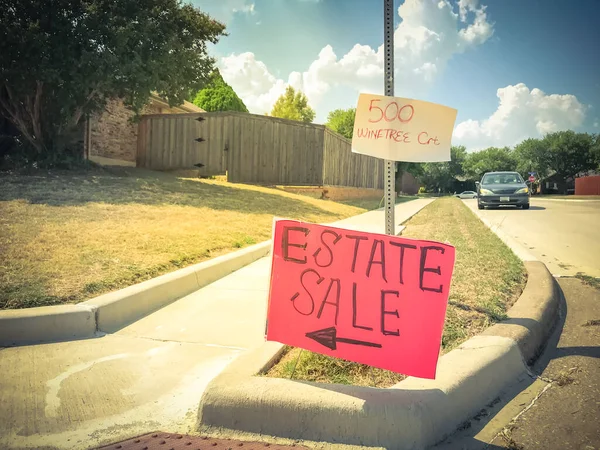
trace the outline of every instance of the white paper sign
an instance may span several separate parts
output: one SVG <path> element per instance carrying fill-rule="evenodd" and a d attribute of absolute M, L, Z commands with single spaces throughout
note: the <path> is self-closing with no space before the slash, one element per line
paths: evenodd
<path fill-rule="evenodd" d="M 451 138 L 458 110 L 437 104 L 418 100 L 361 93 L 358 101 L 352 141 L 352 152 L 368 155 L 383 159 L 412 162 L 429 162 L 450 161 Z"/>

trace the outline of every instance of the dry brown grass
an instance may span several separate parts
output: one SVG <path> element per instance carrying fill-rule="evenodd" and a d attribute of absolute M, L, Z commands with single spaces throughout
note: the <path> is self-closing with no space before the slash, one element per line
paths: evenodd
<path fill-rule="evenodd" d="M 436 200 L 411 219 L 402 235 L 406 237 L 450 243 L 456 247 L 456 260 L 442 341 L 443 353 L 450 350 L 487 327 L 506 318 L 506 312 L 523 290 L 526 280 L 526 273 L 522 263 L 458 198 L 446 197 Z M 313 381 L 383 387 L 388 387 L 402 380 L 403 375 L 304 351 L 295 367 L 294 378 Z M 270 372 L 267 376 L 290 378 L 300 351 L 292 348 Z"/>
<path fill-rule="evenodd" d="M 130 168 L 106 168 L 74 172 L 43 172 L 28 175 L 0 174 L 0 309 L 28 307 L 78 302 L 111 290 L 122 288 L 235 249 L 269 239 L 274 216 L 317 222 L 330 222 L 361 213 L 364 209 L 325 200 L 320 200 L 257 186 L 227 184 L 223 181 L 179 178 L 172 175 Z"/>

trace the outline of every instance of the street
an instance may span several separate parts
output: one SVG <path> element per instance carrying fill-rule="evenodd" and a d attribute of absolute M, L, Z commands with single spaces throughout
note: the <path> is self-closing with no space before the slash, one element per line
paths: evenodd
<path fill-rule="evenodd" d="M 524 247 L 536 258 L 545 263 L 552 274 L 556 276 L 573 276 L 580 272 L 590 276 L 600 277 L 600 200 L 557 200 L 540 198 L 533 196 L 531 200 L 531 207 L 528 211 L 509 207 L 505 208 L 477 211 L 477 200 L 463 200 L 468 206 L 490 222 L 493 227 L 502 231 Z"/>
<path fill-rule="evenodd" d="M 488 220 L 493 227 L 497 227 L 517 243 L 526 247 L 530 253 L 545 263 L 557 279 L 564 297 L 559 306 L 560 316 L 545 349 L 532 368 L 531 378 L 522 380 L 510 389 L 497 405 L 488 405 L 462 430 L 439 445 L 439 450 L 462 449 L 526 450 L 545 449 L 575 449 L 600 450 L 600 330 L 600 289 L 587 285 L 583 281 L 571 276 L 580 272 L 597 277 L 600 275 L 600 242 L 596 225 L 600 223 L 600 201 L 564 201 L 533 198 L 529 211 L 510 209 L 477 211 L 476 199 L 464 201 L 475 213 Z"/>

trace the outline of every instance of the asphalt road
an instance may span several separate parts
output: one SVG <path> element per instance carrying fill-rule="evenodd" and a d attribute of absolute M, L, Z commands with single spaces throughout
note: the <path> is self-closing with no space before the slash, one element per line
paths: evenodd
<path fill-rule="evenodd" d="M 572 276 L 579 272 L 600 278 L 600 201 L 582 201 L 541 199 L 533 197 L 530 210 L 504 209 L 478 211 L 475 199 L 466 201 L 467 205 L 511 241 L 511 247 L 525 257 L 532 256 L 544 262 L 557 277 L 563 296 L 560 303 L 560 315 L 554 332 L 532 370 L 532 376 L 520 380 L 506 391 L 495 405 L 489 404 L 471 421 L 456 434 L 438 446 L 438 450 L 533 450 L 537 449 L 552 450 L 575 449 L 600 450 L 600 324 L 600 289 L 595 288 Z M 528 251 L 522 251 L 512 245 L 523 246 Z"/>
<path fill-rule="evenodd" d="M 557 200 L 532 197 L 530 210 L 516 209 L 512 207 L 479 211 L 480 215 L 524 247 L 535 257 L 546 264 L 551 273 L 557 276 L 574 276 L 579 272 L 596 277 L 600 277 L 600 200 Z M 476 200 L 465 200 L 466 204 L 476 210 Z"/>

